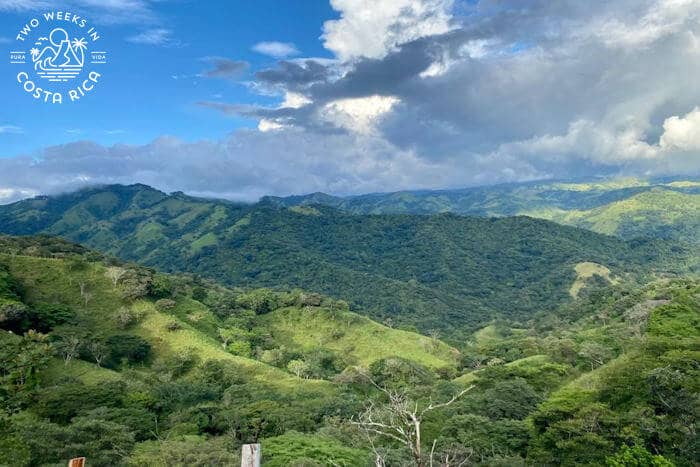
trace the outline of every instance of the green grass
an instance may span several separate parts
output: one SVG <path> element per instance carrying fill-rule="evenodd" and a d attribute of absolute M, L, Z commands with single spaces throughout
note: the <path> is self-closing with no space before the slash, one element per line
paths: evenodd
<path fill-rule="evenodd" d="M 191 352 L 198 356 L 202 361 L 211 360 L 221 360 L 229 362 L 237 366 L 240 372 L 257 381 L 281 389 L 288 389 L 302 386 L 309 389 L 324 390 L 331 390 L 331 384 L 324 381 L 299 379 L 283 371 L 255 360 L 233 355 L 223 349 L 219 342 L 195 330 L 188 324 L 175 317 L 166 315 L 157 311 L 151 306 L 141 322 L 139 328 L 139 333 L 151 342 L 156 357 L 167 357 L 176 353 Z M 166 328 L 167 324 L 175 321 L 179 323 L 182 329 L 171 331 Z"/>
<path fill-rule="evenodd" d="M 475 332 L 473 336 L 474 340 L 477 345 L 489 345 L 502 340 L 502 336 L 499 335 L 497 329 L 495 325 L 489 325 Z"/>
<path fill-rule="evenodd" d="M 92 332 L 109 334 L 122 331 L 116 327 L 116 313 L 122 307 L 127 306 L 141 312 L 143 316 L 140 322 L 130 330 L 147 339 L 152 346 L 155 359 L 188 350 L 195 353 L 202 362 L 211 359 L 228 361 L 235 365 L 250 378 L 273 387 L 288 389 L 292 388 L 320 390 L 326 392 L 333 389 L 329 382 L 299 379 L 283 371 L 258 361 L 233 355 L 225 351 L 217 341 L 205 333 L 196 329 L 197 320 L 203 320 L 213 330 L 212 316 L 206 307 L 190 299 L 180 299 L 173 311 L 176 315 L 165 314 L 157 311 L 151 301 L 145 300 L 130 303 L 123 300 L 120 292 L 105 275 L 106 268 L 98 263 L 84 263 L 80 270 L 71 269 L 71 262 L 59 259 L 0 254 L 0 260 L 8 266 L 11 274 L 21 282 L 26 292 L 25 302 L 30 303 L 47 303 L 67 305 L 75 312 L 80 320 L 88 322 Z M 90 379 L 92 373 L 106 374 L 104 370 L 84 362 L 73 362 L 64 371 L 85 372 Z M 80 282 L 91 296 L 86 306 L 80 294 Z M 166 324 L 176 320 L 182 328 L 177 331 L 167 331 Z M 59 374 L 63 368 L 53 368 L 53 374 Z M 176 314 L 185 315 L 181 320 Z"/>
<path fill-rule="evenodd" d="M 574 267 L 576 274 L 576 279 L 569 290 L 569 294 L 574 298 L 577 298 L 580 292 L 586 285 L 587 280 L 595 276 L 601 277 L 609 283 L 614 284 L 619 281 L 611 276 L 611 271 L 605 266 L 592 262 L 580 262 Z"/>
<path fill-rule="evenodd" d="M 700 195 L 675 191 L 661 188 L 654 188 L 645 192 L 589 210 L 568 210 L 549 208 L 523 212 L 524 214 L 547 219 L 560 223 L 586 228 L 600 233 L 628 238 L 658 233 L 662 235 L 685 239 L 696 242 L 700 240 Z"/>
<path fill-rule="evenodd" d="M 118 381 L 122 379 L 120 373 L 106 368 L 98 367 L 97 365 L 81 360 L 72 360 L 66 365 L 63 360 L 57 358 L 52 360 L 49 366 L 42 371 L 42 378 L 44 383 L 49 385 L 63 378 L 75 378 L 86 384 L 99 384 L 107 382 Z"/>
<path fill-rule="evenodd" d="M 535 355 L 523 358 L 504 364 L 505 367 L 524 370 L 535 369 L 542 367 L 551 363 L 550 357 L 546 355 Z M 475 370 L 461 375 L 452 381 L 462 386 L 467 386 L 473 384 L 479 379 L 479 374 L 484 370 L 482 369 Z"/>
<path fill-rule="evenodd" d="M 215 234 L 210 232 L 198 238 L 198 239 L 191 243 L 190 248 L 191 254 L 195 254 L 199 252 L 203 248 L 209 246 L 213 246 L 217 244 L 219 240 Z"/>
<path fill-rule="evenodd" d="M 350 357 L 358 364 L 367 365 L 377 360 L 393 356 L 399 356 L 433 368 L 453 366 L 458 351 L 437 340 L 414 333 L 389 328 L 353 313 L 341 311 L 332 311 L 322 308 L 308 307 L 306 308 L 287 308 L 278 310 L 262 317 L 262 321 L 271 331 L 275 339 L 290 347 L 307 351 L 319 347 L 323 347 Z"/>

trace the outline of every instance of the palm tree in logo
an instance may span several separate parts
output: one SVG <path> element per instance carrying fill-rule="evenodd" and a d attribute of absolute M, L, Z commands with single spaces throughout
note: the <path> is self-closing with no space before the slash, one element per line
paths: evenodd
<path fill-rule="evenodd" d="M 81 67 L 84 62 L 85 51 L 87 50 L 87 43 L 84 37 L 79 39 L 76 38 L 72 41 L 71 45 L 75 51 L 79 51 L 80 53 L 80 58 L 79 60 Z"/>
<path fill-rule="evenodd" d="M 33 61 L 35 61 L 40 52 L 38 48 L 35 47 L 30 50 L 30 53 Z"/>

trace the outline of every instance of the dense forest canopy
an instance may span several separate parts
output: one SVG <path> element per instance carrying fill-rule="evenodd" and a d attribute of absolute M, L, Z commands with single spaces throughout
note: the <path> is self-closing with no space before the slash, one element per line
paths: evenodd
<path fill-rule="evenodd" d="M 489 216 L 505 216 L 524 215 L 553 220 L 558 222 L 628 239 L 649 236 L 674 239 L 694 243 L 700 242 L 700 180 L 696 178 L 666 178 L 660 179 L 614 178 L 610 179 L 592 179 L 577 181 L 546 182 L 542 181 L 439 191 L 411 191 L 362 195 L 343 198 L 317 193 L 309 195 L 265 198 L 270 202 L 287 207 L 319 204 L 335 207 L 347 212 L 359 214 L 432 214 L 448 212 L 466 215 Z"/>
<path fill-rule="evenodd" d="M 368 465 L 380 459 L 387 465 L 426 465 L 431 461 L 456 465 L 693 465 L 699 454 L 696 434 L 700 347 L 700 284 L 690 279 L 660 279 L 640 288 L 621 282 L 590 289 L 555 313 L 543 313 L 524 325 L 498 319 L 452 348 L 436 338 L 393 329 L 352 313 L 345 302 L 301 290 L 231 289 L 193 275 L 165 275 L 50 237 L 0 237 L 0 464 L 53 465 L 82 454 L 91 465 L 228 465 L 238 462 L 241 444 L 261 441 L 265 465 Z M 368 428 L 368 417 L 392 427 L 398 414 L 418 413 L 422 441 L 416 445 L 413 433 L 406 443 Z"/>
<path fill-rule="evenodd" d="M 251 206 L 189 197 L 179 193 L 167 195 L 144 185 L 101 187 L 55 197 L 42 197 L 0 207 L 0 231 L 12 234 L 44 233 L 63 237 L 127 260 L 132 260 L 164 271 L 197 273 L 230 285 L 281 288 L 301 288 L 346 300 L 352 308 L 379 321 L 389 320 L 397 325 L 427 333 L 435 329 L 451 339 L 463 337 L 495 318 L 527 320 L 535 313 L 565 304 L 572 299 L 572 286 L 583 281 L 590 286 L 621 280 L 641 282 L 659 272 L 678 273 L 693 267 L 693 247 L 658 239 L 623 240 L 528 217 L 486 218 L 444 214 L 433 216 L 388 214 L 359 216 L 324 206 L 293 206 L 285 209 L 268 200 Z M 601 273 L 581 276 L 579 268 L 593 262 Z"/>

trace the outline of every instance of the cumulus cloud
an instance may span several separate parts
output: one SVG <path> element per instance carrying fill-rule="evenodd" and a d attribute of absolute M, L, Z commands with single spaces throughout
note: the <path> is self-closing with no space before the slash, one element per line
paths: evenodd
<path fill-rule="evenodd" d="M 700 109 L 697 107 L 683 117 L 675 116 L 666 119 L 663 125 L 664 132 L 660 139 L 660 147 L 669 150 L 694 151 L 700 151 Z"/>
<path fill-rule="evenodd" d="M 333 52 L 343 61 L 359 57 L 381 58 L 398 45 L 418 38 L 447 32 L 450 28 L 452 0 L 386 0 L 379 2 L 372 0 L 331 0 L 331 5 L 340 15 L 340 19 L 327 21 L 323 26 L 324 32 L 322 37 L 326 48 Z"/>
<path fill-rule="evenodd" d="M 362 134 L 368 134 L 376 132 L 376 128 L 383 115 L 391 111 L 392 107 L 400 101 L 392 96 L 384 96 L 374 95 L 366 97 L 341 99 L 330 102 L 323 107 L 320 111 L 320 117 L 325 120 L 338 127 Z"/>
<path fill-rule="evenodd" d="M 401 188 L 440 186 L 458 186 L 472 169 L 466 167 L 457 172 L 449 170 L 450 163 L 435 163 L 418 158 L 413 152 L 400 150 L 378 137 L 336 133 L 320 139 L 318 134 L 298 129 L 283 129 L 272 134 L 251 130 L 240 131 L 226 140 L 189 143 L 172 137 L 164 137 L 142 146 L 122 145 L 106 147 L 90 142 L 79 142 L 45 149 L 39 154 L 14 158 L 0 158 L 0 188 L 5 191 L 4 201 L 9 202 L 28 193 L 57 193 L 88 185 L 110 183 L 145 183 L 167 191 L 182 190 L 192 194 L 253 201 L 264 195 L 324 191 L 336 193 L 351 193 L 373 191 L 381 186 Z"/>
<path fill-rule="evenodd" d="M 283 58 L 298 55 L 299 52 L 294 44 L 274 41 L 267 41 L 255 44 L 252 49 L 256 52 L 276 58 Z"/>
<path fill-rule="evenodd" d="M 116 146 L 108 148 L 88 143 L 50 148 L 32 157 L 0 159 L 0 175 L 0 189 L 18 193 L 62 190 L 87 183 L 144 182 L 164 189 L 250 200 L 264 194 L 285 194 L 321 191 L 342 194 L 417 188 L 443 188 L 554 177 L 625 174 L 645 176 L 700 173 L 700 90 L 696 77 L 700 75 L 700 0 L 560 0 L 485 0 L 455 3 L 447 0 L 389 0 L 379 3 L 366 0 L 332 0 L 341 18 L 325 23 L 322 40 L 334 59 L 288 58 L 267 69 L 257 70 L 250 88 L 268 96 L 277 92 L 279 104 L 267 107 L 217 101 L 199 104 L 226 114 L 243 116 L 258 122 L 258 129 L 239 131 L 218 141 L 190 143 L 164 137 L 144 146 Z M 245 70 L 247 63 L 218 57 L 204 76 L 230 79 Z"/>

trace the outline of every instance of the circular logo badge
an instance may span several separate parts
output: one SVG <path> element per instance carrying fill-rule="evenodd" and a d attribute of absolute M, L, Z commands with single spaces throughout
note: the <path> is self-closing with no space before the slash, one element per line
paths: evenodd
<path fill-rule="evenodd" d="M 59 104 L 78 101 L 94 91 L 102 76 L 101 69 L 107 62 L 107 53 L 99 44 L 101 37 L 99 32 L 83 17 L 66 11 L 51 11 L 31 19 L 21 27 L 17 34 L 13 49 L 10 53 L 10 63 L 18 67 L 16 81 L 21 88 L 35 99 L 46 103 Z"/>

